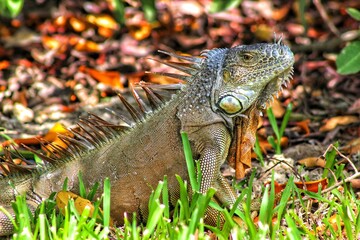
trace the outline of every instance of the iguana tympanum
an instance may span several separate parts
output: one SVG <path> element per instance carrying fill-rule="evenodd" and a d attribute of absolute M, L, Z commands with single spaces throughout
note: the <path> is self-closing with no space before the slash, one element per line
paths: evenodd
<path fill-rule="evenodd" d="M 52 146 L 56 151 L 51 157 L 41 156 L 48 162 L 43 169 L 27 174 L 18 174 L 0 178 L 0 204 L 11 211 L 11 203 L 17 194 L 26 194 L 28 206 L 36 207 L 43 198 L 47 198 L 53 192 L 61 191 L 64 179 L 68 177 L 68 189 L 75 193 L 79 193 L 78 172 L 82 172 L 83 181 L 89 188 L 96 182 L 102 183 L 105 177 L 109 177 L 111 184 L 111 216 L 118 224 L 122 224 L 125 212 L 136 212 L 140 221 L 146 221 L 148 205 L 148 199 L 152 189 L 164 175 L 168 176 L 168 186 L 171 204 L 175 205 L 179 195 L 179 186 L 174 174 L 180 175 L 184 179 L 188 179 L 188 172 L 184 156 L 180 132 L 184 131 L 188 133 L 194 158 L 199 159 L 202 176 L 200 191 L 205 194 L 210 187 L 216 188 L 215 200 L 225 206 L 231 206 L 236 200 L 236 194 L 220 172 L 220 167 L 227 157 L 233 136 L 235 119 L 248 118 L 249 112 L 260 113 L 291 76 L 294 57 L 289 48 L 280 41 L 271 44 L 240 45 L 229 49 L 218 49 L 203 51 L 200 57 L 179 56 L 171 53 L 166 54 L 188 62 L 176 63 L 170 62 L 166 63 L 186 73 L 186 75 L 169 73 L 164 74 L 187 81 L 171 99 L 161 104 L 161 100 L 148 85 L 142 85 L 149 98 L 150 105 L 156 105 L 153 111 L 147 113 L 140 99 L 136 97 L 141 110 L 134 109 L 121 97 L 136 122 L 127 126 L 114 126 L 95 116 L 80 120 L 77 130 L 73 130 L 75 138 L 62 137 L 68 145 L 68 149 Z M 13 228 L 7 216 L 0 212 L 0 235 L 12 234 Z M 218 212 L 208 208 L 205 222 L 215 225 L 218 219 Z"/>

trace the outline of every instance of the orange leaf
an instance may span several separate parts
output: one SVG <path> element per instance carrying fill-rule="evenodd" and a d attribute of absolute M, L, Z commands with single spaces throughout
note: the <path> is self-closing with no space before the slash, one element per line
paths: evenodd
<path fill-rule="evenodd" d="M 317 157 L 307 157 L 309 158 L 305 158 L 298 161 L 298 163 L 307 167 L 320 167 L 324 168 L 326 164 L 326 161 L 324 159 Z"/>
<path fill-rule="evenodd" d="M 330 131 L 332 130 L 339 125 L 350 125 L 348 124 L 359 122 L 360 120 L 358 117 L 349 115 L 347 116 L 339 116 L 333 117 L 325 121 L 325 123 L 320 129 L 320 131 L 324 132 L 326 131 Z"/>
<path fill-rule="evenodd" d="M 68 38 L 62 37 L 63 38 L 58 38 L 46 36 L 43 36 L 42 38 L 42 42 L 45 48 L 50 49 L 55 49 L 59 52 L 62 53 L 66 51 L 67 50 Z"/>
<path fill-rule="evenodd" d="M 320 185 L 322 190 L 326 188 L 328 183 L 328 180 L 326 179 L 320 179 L 320 180 L 304 182 L 294 182 L 297 187 L 301 189 L 306 189 L 307 191 L 314 192 L 318 192 L 319 188 Z"/>
<path fill-rule="evenodd" d="M 336 231 L 338 230 L 338 223 L 337 219 L 338 215 L 336 213 L 332 215 L 329 219 L 330 220 L 328 220 L 331 225 L 333 230 Z M 321 225 L 317 227 L 316 226 L 316 231 L 320 237 L 324 231 L 325 231 L 328 226 L 324 224 Z M 344 225 L 343 221 L 340 220 L 340 226 L 343 227 Z"/>
<path fill-rule="evenodd" d="M 282 19 L 286 17 L 292 5 L 290 1 L 288 4 L 285 4 L 278 9 L 273 9 L 273 11 L 272 18 L 276 21 L 282 20 Z"/>
<path fill-rule="evenodd" d="M 82 32 L 82 31 L 86 30 L 87 27 L 85 22 L 77 18 L 73 17 L 72 16 L 69 20 L 69 22 L 71 26 L 74 30 L 78 32 Z"/>
<path fill-rule="evenodd" d="M 6 141 L 1 144 L 3 147 L 8 146 L 12 143 L 12 141 L 17 144 L 31 145 L 35 145 L 40 144 L 40 142 L 44 140 L 47 142 L 51 143 L 55 141 L 57 141 L 61 142 L 60 146 L 62 146 L 66 148 L 66 145 L 59 139 L 58 138 L 58 134 L 61 134 L 73 137 L 73 134 L 68 130 L 61 124 L 60 123 L 56 123 L 44 136 L 39 136 L 27 138 L 20 138 Z"/>
<path fill-rule="evenodd" d="M 119 27 L 118 23 L 109 15 L 103 14 L 101 15 L 88 15 L 86 16 L 86 20 L 90 23 L 96 25 L 96 26 L 113 30 L 117 30 Z"/>
<path fill-rule="evenodd" d="M 65 212 L 65 209 L 70 199 L 74 199 L 74 205 L 79 214 L 83 214 L 82 213 L 86 207 L 90 209 L 89 214 L 90 218 L 93 215 L 95 208 L 93 204 L 88 200 L 79 196 L 78 195 L 68 191 L 61 191 L 57 193 L 56 198 L 56 202 L 57 206 L 62 214 L 66 213 Z M 110 220 L 110 224 L 112 227 L 113 223 L 113 221 L 111 218 Z M 101 208 L 99 212 L 102 212 Z"/>
<path fill-rule="evenodd" d="M 88 74 L 95 79 L 100 82 L 106 85 L 116 88 L 123 89 L 124 87 L 120 80 L 121 75 L 120 74 L 119 72 L 114 71 L 102 72 L 94 69 L 88 68 L 84 66 L 80 66 L 79 69 L 79 71 L 84 72 Z"/>
<path fill-rule="evenodd" d="M 138 24 L 140 25 L 134 25 L 128 26 L 130 31 L 130 35 L 134 38 L 139 41 L 144 39 L 150 36 L 152 29 L 152 28 L 151 24 L 145 21 L 143 21 Z"/>
<path fill-rule="evenodd" d="M 305 189 L 308 191 L 314 192 L 318 192 L 319 186 L 320 185 L 323 187 L 320 189 L 324 189 L 326 188 L 328 183 L 327 179 L 320 179 L 320 180 L 304 182 L 294 182 L 294 183 L 297 187 L 301 189 Z M 282 184 L 279 183 L 275 181 L 274 186 L 275 184 L 275 194 L 277 194 L 281 192 L 286 186 L 286 183 Z M 268 184 L 267 182 L 266 184 Z"/>
<path fill-rule="evenodd" d="M 281 105 L 281 103 L 278 99 L 274 99 L 273 103 L 271 104 L 272 110 L 273 112 L 275 117 L 278 118 L 282 118 L 285 112 L 285 108 Z"/>
<path fill-rule="evenodd" d="M 110 29 L 111 28 L 99 27 L 98 30 L 99 35 L 103 36 L 104 37 L 109 38 L 114 34 L 114 30 Z"/>
<path fill-rule="evenodd" d="M 60 27 L 64 27 L 66 25 L 67 21 L 67 17 L 63 15 L 60 16 L 56 18 L 55 18 L 53 22 L 55 26 Z"/>
<path fill-rule="evenodd" d="M 305 133 L 305 135 L 309 135 L 310 134 L 310 130 L 309 126 L 310 122 L 310 119 L 308 119 L 298 122 L 294 123 L 297 124 L 295 125 L 302 129 Z"/>
<path fill-rule="evenodd" d="M 77 51 L 88 52 L 100 52 L 102 49 L 102 47 L 98 44 L 92 41 L 86 40 L 82 38 L 79 38 L 77 44 L 76 42 L 75 48 Z"/>
<path fill-rule="evenodd" d="M 0 62 L 0 70 L 2 70 L 8 68 L 10 66 L 10 62 L 5 60 L 1 61 Z"/>

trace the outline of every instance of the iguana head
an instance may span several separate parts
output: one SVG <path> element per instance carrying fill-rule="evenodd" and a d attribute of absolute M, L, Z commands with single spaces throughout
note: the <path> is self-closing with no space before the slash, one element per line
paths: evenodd
<path fill-rule="evenodd" d="M 294 56 L 290 49 L 279 41 L 278 43 L 270 44 L 265 44 L 243 45 L 232 48 L 228 50 L 223 60 L 222 65 L 219 69 L 216 86 L 213 90 L 212 107 L 214 111 L 219 110 L 229 117 L 239 116 L 251 106 L 255 103 L 257 108 L 264 109 L 266 105 L 281 88 L 284 83 L 285 85 L 293 73 Z"/>

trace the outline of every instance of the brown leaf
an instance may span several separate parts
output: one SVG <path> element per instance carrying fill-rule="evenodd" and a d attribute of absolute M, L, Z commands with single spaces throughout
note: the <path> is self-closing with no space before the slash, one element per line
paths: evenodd
<path fill-rule="evenodd" d="M 355 189 L 360 189 L 360 179 L 353 179 L 349 182 L 351 183 L 351 187 Z"/>
<path fill-rule="evenodd" d="M 278 118 L 282 118 L 285 112 L 285 108 L 282 106 L 281 102 L 277 99 L 275 99 L 271 105 L 272 109 L 273 112 L 275 117 Z"/>
<path fill-rule="evenodd" d="M 305 158 L 298 161 L 298 163 L 307 167 L 320 167 L 324 168 L 326 164 L 326 161 L 324 159 L 317 157 L 307 157 L 309 158 Z"/>
<path fill-rule="evenodd" d="M 342 149 L 342 151 L 346 152 L 348 154 L 355 154 L 360 152 L 360 138 L 355 138 L 357 139 L 354 139 L 348 142 Z"/>
<path fill-rule="evenodd" d="M 320 126 L 320 131 L 324 132 L 326 131 L 330 131 L 332 130 L 339 125 L 350 125 L 348 124 L 359 122 L 360 120 L 358 117 L 349 115 L 347 116 L 339 116 L 333 117 L 325 121 L 325 123 L 321 128 Z"/>

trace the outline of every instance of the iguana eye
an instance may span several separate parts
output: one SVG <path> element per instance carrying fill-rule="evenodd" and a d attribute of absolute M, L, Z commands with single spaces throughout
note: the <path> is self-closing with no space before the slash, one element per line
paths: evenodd
<path fill-rule="evenodd" d="M 252 60 L 253 58 L 253 56 L 252 55 L 248 53 L 244 53 L 242 56 L 242 60 L 245 60 L 243 61 L 248 62 Z"/>
<path fill-rule="evenodd" d="M 218 105 L 225 113 L 230 114 L 235 114 L 242 110 L 242 105 L 240 101 L 235 97 L 231 95 L 226 95 L 220 99 L 218 103 Z"/>

